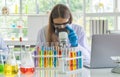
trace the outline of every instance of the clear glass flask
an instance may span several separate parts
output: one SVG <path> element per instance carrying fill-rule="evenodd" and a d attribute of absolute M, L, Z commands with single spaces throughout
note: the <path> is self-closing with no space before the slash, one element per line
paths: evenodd
<path fill-rule="evenodd" d="M 5 77 L 15 77 L 18 73 L 18 65 L 16 61 L 15 55 L 14 55 L 13 51 L 10 51 L 8 54 L 6 62 L 4 68 L 4 73 Z"/>
<path fill-rule="evenodd" d="M 26 52 L 22 52 L 21 55 L 21 61 L 20 70 L 22 75 L 33 75 L 35 71 L 34 63 L 33 60 L 31 52 L 27 51 Z"/>

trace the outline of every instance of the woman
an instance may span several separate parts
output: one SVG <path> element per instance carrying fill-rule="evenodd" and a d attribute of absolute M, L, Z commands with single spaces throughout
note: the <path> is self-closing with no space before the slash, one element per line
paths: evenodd
<path fill-rule="evenodd" d="M 90 59 L 90 51 L 87 45 L 86 40 L 86 36 L 84 31 L 82 27 L 78 25 L 74 24 L 72 24 L 72 15 L 70 11 L 67 6 L 66 6 L 62 4 L 57 4 L 52 10 L 49 17 L 49 21 L 48 25 L 44 27 L 39 31 L 37 39 L 38 44 L 41 45 L 43 41 L 44 42 L 57 42 L 59 41 L 57 33 L 58 30 L 62 28 L 67 29 L 65 30 L 69 31 L 68 36 L 68 43 L 72 44 L 71 45 L 71 47 L 78 47 L 80 51 L 81 49 L 83 56 L 83 62 L 86 63 L 84 64 L 89 63 Z"/>

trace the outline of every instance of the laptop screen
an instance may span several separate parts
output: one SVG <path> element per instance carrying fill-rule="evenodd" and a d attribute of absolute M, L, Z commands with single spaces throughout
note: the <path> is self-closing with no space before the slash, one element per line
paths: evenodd
<path fill-rule="evenodd" d="M 92 37 L 92 41 L 91 54 L 91 58 L 90 67 L 95 68 L 103 68 L 101 67 L 105 68 L 112 67 L 116 66 L 116 63 L 113 61 L 112 61 L 110 57 L 113 56 L 120 56 L 120 35 L 118 34 L 111 34 L 109 35 L 93 35 Z"/>

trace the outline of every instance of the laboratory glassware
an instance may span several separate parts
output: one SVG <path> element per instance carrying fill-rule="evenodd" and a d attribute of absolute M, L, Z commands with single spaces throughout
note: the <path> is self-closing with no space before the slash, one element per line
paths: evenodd
<path fill-rule="evenodd" d="M 0 50 L 0 74 L 3 74 L 4 70 L 4 56 L 2 52 L 4 51 Z"/>
<path fill-rule="evenodd" d="M 34 64 L 31 52 L 27 51 L 23 52 L 21 54 L 21 63 L 20 68 L 21 74 L 28 75 L 34 74 L 35 70 Z"/>
<path fill-rule="evenodd" d="M 18 73 L 18 65 L 16 61 L 15 55 L 14 55 L 13 51 L 10 51 L 8 54 L 6 62 L 4 68 L 4 75 L 7 77 L 15 77 Z"/>

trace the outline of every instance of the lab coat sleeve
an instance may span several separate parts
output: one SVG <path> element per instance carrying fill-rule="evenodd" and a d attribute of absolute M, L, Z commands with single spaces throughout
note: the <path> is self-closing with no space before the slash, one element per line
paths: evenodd
<path fill-rule="evenodd" d="M 42 42 L 42 39 L 41 34 L 42 34 L 41 31 L 42 33 L 41 29 L 40 29 L 37 35 L 37 37 L 36 46 L 40 46 Z"/>
<path fill-rule="evenodd" d="M 77 32 L 78 38 L 78 49 L 82 52 L 83 58 L 83 63 L 86 64 L 90 64 L 90 49 L 88 45 L 87 44 L 87 40 L 84 29 L 81 27 L 80 27 Z"/>
<path fill-rule="evenodd" d="M 46 40 L 45 34 L 46 26 L 42 28 L 41 28 L 38 33 L 37 38 L 36 46 L 39 45 L 37 46 L 42 46 L 44 42 L 45 44 Z"/>
<path fill-rule="evenodd" d="M 85 65 L 89 65 L 90 63 L 90 53 L 83 47 L 82 47 L 79 43 L 78 48 L 82 53 L 83 59 L 83 64 Z"/>

